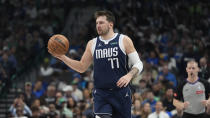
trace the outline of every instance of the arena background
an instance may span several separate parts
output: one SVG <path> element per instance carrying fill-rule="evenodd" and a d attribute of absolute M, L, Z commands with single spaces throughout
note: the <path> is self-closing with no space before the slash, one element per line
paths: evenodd
<path fill-rule="evenodd" d="M 115 32 L 119 32 L 127 35 L 132 39 L 141 59 L 144 64 L 144 70 L 141 75 L 132 80 L 132 84 L 134 103 L 132 110 L 133 118 L 138 118 L 138 114 L 148 114 L 155 109 L 153 103 L 148 110 L 144 110 L 144 102 L 148 100 L 146 94 L 152 91 L 152 100 L 166 100 L 166 91 L 171 88 L 176 88 L 178 82 L 183 80 L 186 76 L 185 68 L 187 60 L 195 59 L 201 68 L 200 77 L 210 81 L 210 57 L 210 0 L 120 0 L 20 0 L 0 0 L 0 95 L 0 117 L 5 118 L 14 115 L 9 110 L 11 106 L 16 104 L 27 105 L 29 109 L 27 116 L 30 116 L 30 112 L 39 113 L 42 117 L 59 115 L 63 118 L 65 116 L 71 118 L 93 118 L 92 110 L 91 91 L 93 82 L 92 75 L 92 67 L 82 74 L 76 72 L 66 66 L 48 54 L 46 47 L 49 37 L 55 34 L 63 34 L 69 39 L 70 47 L 68 55 L 72 58 L 76 59 L 80 59 L 85 48 L 87 41 L 97 36 L 95 29 L 95 20 L 92 15 L 96 10 L 100 10 L 104 9 L 112 11 L 116 16 Z M 173 106 L 165 104 L 164 108 L 172 107 L 167 114 L 172 114 Z M 27 97 L 26 91 L 30 91 L 31 86 L 32 97 Z M 19 99 L 24 99 L 23 102 Z"/>

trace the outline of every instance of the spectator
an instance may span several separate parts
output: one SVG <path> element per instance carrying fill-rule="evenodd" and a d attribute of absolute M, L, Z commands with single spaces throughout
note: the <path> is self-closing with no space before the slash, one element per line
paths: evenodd
<path fill-rule="evenodd" d="M 32 118 L 40 118 L 41 114 L 40 116 L 41 112 L 40 114 L 40 109 L 37 107 L 33 106 L 31 107 L 32 113 Z"/>
<path fill-rule="evenodd" d="M 60 116 L 60 114 L 58 110 L 56 109 L 54 104 L 49 104 L 49 114 L 48 112 L 47 117 L 52 118 L 59 118 Z"/>
<path fill-rule="evenodd" d="M 139 93 L 140 95 L 144 92 L 148 90 L 147 86 L 145 85 L 147 85 L 145 80 L 143 79 L 142 78 L 139 82 L 139 87 L 138 85 L 135 92 Z"/>
<path fill-rule="evenodd" d="M 50 84 L 47 88 L 46 94 L 40 97 L 40 100 L 42 104 L 48 106 L 50 104 L 52 104 L 56 102 L 56 90 L 55 86 L 51 85 Z"/>
<path fill-rule="evenodd" d="M 78 83 L 73 83 L 73 87 L 72 96 L 74 97 L 76 101 L 79 101 L 83 99 L 83 95 L 82 92 L 78 87 Z"/>
<path fill-rule="evenodd" d="M 13 62 L 9 60 L 8 54 L 6 53 L 5 52 L 2 56 L 2 59 L 0 59 L 0 63 L 3 68 L 4 68 L 5 72 L 9 77 L 15 73 L 16 71 L 16 67 L 15 67 Z"/>
<path fill-rule="evenodd" d="M 210 70 L 207 66 L 207 59 L 204 57 L 202 57 L 199 62 L 200 68 L 199 77 L 204 78 L 202 79 L 209 80 L 210 78 Z"/>
<path fill-rule="evenodd" d="M 45 88 L 42 81 L 38 80 L 37 82 L 36 80 L 34 87 L 33 88 L 33 92 L 32 93 L 37 97 L 35 98 L 39 98 L 44 95 L 45 91 Z"/>
<path fill-rule="evenodd" d="M 174 96 L 173 88 L 170 87 L 166 88 L 166 90 L 165 95 L 162 100 L 163 106 L 165 110 L 171 118 L 173 116 L 176 115 L 176 111 L 177 113 L 175 106 L 173 104 L 173 94 Z"/>
<path fill-rule="evenodd" d="M 161 101 L 158 101 L 155 106 L 155 112 L 151 113 L 152 114 L 149 114 L 148 118 L 169 118 L 168 114 L 167 113 L 163 111 L 163 106 Z"/>
<path fill-rule="evenodd" d="M 137 98 L 134 102 L 134 107 L 133 105 L 132 111 L 133 117 L 137 118 L 140 117 L 141 112 L 140 114 L 141 105 L 141 101 L 138 99 Z"/>
<path fill-rule="evenodd" d="M 74 100 L 78 99 L 74 96 L 72 96 L 73 89 L 71 85 L 68 85 L 63 88 L 64 94 L 65 99 L 67 99 L 71 97 L 73 97 Z"/>
<path fill-rule="evenodd" d="M 162 70 L 158 75 L 157 80 L 164 81 L 169 81 L 169 83 L 175 87 L 177 86 L 177 81 L 175 75 L 173 73 L 169 72 L 168 67 L 167 63 L 166 65 L 165 63 L 162 68 Z"/>
<path fill-rule="evenodd" d="M 145 103 L 149 103 L 151 108 L 151 111 L 154 112 L 155 110 L 155 105 L 157 101 L 154 99 L 154 95 L 152 91 L 151 90 L 147 91 L 146 98 L 142 103 L 143 106 Z"/>
<path fill-rule="evenodd" d="M 151 112 L 151 107 L 149 103 L 145 103 L 143 106 L 142 108 L 141 106 L 140 113 L 140 117 L 135 117 L 138 118 L 148 118 L 148 116 Z"/>
<path fill-rule="evenodd" d="M 62 107 L 61 110 L 61 117 L 64 117 L 73 118 L 73 112 L 69 109 L 67 108 L 66 104 L 66 100 L 63 98 L 62 98 L 59 100 Z"/>
<path fill-rule="evenodd" d="M 25 104 L 21 98 L 16 98 L 11 106 L 10 105 L 9 111 L 12 115 L 13 117 L 17 117 L 17 115 L 18 115 L 16 111 L 18 110 L 16 109 L 21 109 L 19 110 L 23 109 L 23 114 L 27 116 L 32 116 L 32 113 L 29 107 Z"/>
<path fill-rule="evenodd" d="M 28 118 L 24 115 L 23 108 L 20 106 L 18 106 L 16 110 L 17 117 L 26 118 Z"/>
<path fill-rule="evenodd" d="M 31 104 L 34 100 L 35 99 L 35 95 L 33 94 L 32 93 L 32 86 L 31 82 L 27 82 L 25 83 L 24 92 L 24 100 L 27 105 L 27 106 L 31 106 Z"/>

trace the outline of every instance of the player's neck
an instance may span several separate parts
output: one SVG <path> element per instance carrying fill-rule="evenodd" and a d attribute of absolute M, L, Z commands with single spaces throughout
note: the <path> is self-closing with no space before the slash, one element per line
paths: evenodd
<path fill-rule="evenodd" d="M 108 40 L 114 37 L 115 35 L 116 34 L 112 31 L 108 32 L 107 34 L 103 35 L 101 35 L 102 39 L 104 40 Z"/>
<path fill-rule="evenodd" d="M 193 77 L 190 76 L 186 79 L 190 82 L 193 83 L 198 80 L 198 76 L 191 76 Z"/>

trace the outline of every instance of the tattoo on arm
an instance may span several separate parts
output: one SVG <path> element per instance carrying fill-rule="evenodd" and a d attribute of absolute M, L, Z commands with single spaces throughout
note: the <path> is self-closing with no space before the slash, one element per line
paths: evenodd
<path fill-rule="evenodd" d="M 134 78 L 137 74 L 139 70 L 136 68 L 132 68 L 129 73 L 131 76 L 132 74 L 132 78 Z"/>

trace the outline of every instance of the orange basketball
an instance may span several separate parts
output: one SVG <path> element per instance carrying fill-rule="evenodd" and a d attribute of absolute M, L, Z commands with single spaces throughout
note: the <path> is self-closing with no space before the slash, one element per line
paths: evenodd
<path fill-rule="evenodd" d="M 67 38 L 63 35 L 59 34 L 55 34 L 57 35 L 53 35 L 52 38 L 51 36 L 48 42 L 48 50 L 49 50 L 54 54 L 62 55 L 67 53 L 69 49 L 69 42 Z"/>

